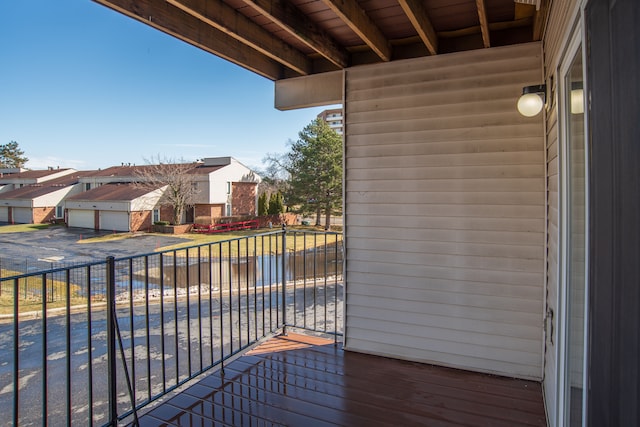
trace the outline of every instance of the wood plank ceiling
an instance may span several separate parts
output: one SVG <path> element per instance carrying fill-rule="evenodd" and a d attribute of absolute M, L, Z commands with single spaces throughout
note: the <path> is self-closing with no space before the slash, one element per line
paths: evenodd
<path fill-rule="evenodd" d="M 270 79 L 276 80 L 337 70 L 351 66 L 474 49 L 478 49 L 540 40 L 550 0 L 93 0 Z"/>

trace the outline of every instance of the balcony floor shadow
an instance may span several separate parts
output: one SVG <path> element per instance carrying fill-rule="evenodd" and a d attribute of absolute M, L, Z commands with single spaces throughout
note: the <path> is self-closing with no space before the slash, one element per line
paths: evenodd
<path fill-rule="evenodd" d="M 216 371 L 139 418 L 141 426 L 272 426 L 452 426 L 456 425 L 479 426 L 546 426 L 541 387 L 539 383 L 374 356 L 346 351 L 329 340 L 296 334 L 274 337 L 224 367 L 224 372 Z"/>

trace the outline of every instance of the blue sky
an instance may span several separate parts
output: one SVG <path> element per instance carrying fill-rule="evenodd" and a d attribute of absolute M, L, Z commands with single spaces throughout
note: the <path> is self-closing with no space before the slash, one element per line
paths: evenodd
<path fill-rule="evenodd" d="M 89 0 L 20 0 L 0 2 L 0 145 L 16 140 L 29 159 L 26 167 L 39 169 L 49 166 L 71 167 L 81 170 L 103 168 L 124 163 L 142 164 L 154 157 L 193 160 L 204 157 L 233 156 L 248 166 L 262 167 L 262 160 L 267 153 L 284 153 L 289 140 L 296 140 L 299 132 L 326 107 L 282 112 L 273 108 L 275 83 Z"/>

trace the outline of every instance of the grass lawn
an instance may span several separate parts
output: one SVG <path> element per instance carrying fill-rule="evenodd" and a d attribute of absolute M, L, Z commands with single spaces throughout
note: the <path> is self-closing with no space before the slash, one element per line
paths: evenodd
<path fill-rule="evenodd" d="M 168 236 L 186 239 L 183 243 L 156 248 L 155 252 L 178 250 L 176 256 L 186 256 L 186 251 L 180 249 L 201 245 L 207 245 L 222 242 L 222 256 L 237 256 L 238 252 L 243 256 L 247 251 L 247 243 L 249 247 L 249 253 L 259 255 L 263 254 L 263 242 L 264 244 L 264 253 L 275 252 L 277 242 L 279 252 L 281 248 L 281 241 L 282 237 L 280 234 L 252 239 L 243 238 L 279 230 L 278 228 L 266 229 L 244 230 L 220 233 L 207 234 L 203 233 L 191 233 L 171 235 L 151 233 L 147 235 Z M 319 247 L 325 245 L 325 235 L 313 235 L 311 232 L 323 231 L 322 229 L 309 226 L 291 226 L 286 230 L 297 233 L 287 233 L 286 245 L 288 251 L 299 250 L 306 248 Z M 82 240 L 77 243 L 88 244 L 109 241 L 125 240 L 131 238 L 135 238 L 135 234 L 127 233 L 116 233 Z M 328 234 L 326 238 L 326 244 L 330 246 L 342 240 L 342 234 Z M 201 247 L 201 256 L 207 256 L 209 246 Z M 213 246 L 214 255 L 219 254 L 219 245 Z M 310 232 L 305 237 L 301 232 Z M 233 239 L 241 239 L 239 244 Z M 271 252 L 268 244 L 271 243 Z"/>
<path fill-rule="evenodd" d="M 0 234 L 13 233 L 24 232 L 28 232 L 40 230 L 48 228 L 56 225 L 46 224 L 15 224 L 13 225 L 6 225 L 0 226 Z"/>
<path fill-rule="evenodd" d="M 38 311 L 42 310 L 42 300 L 41 296 L 34 293 L 34 289 L 40 291 L 42 288 L 42 276 L 32 276 L 25 279 L 19 279 L 18 287 L 19 307 L 19 312 L 23 313 L 31 311 Z M 56 301 L 51 302 L 47 302 L 47 308 L 52 309 L 66 306 L 66 282 L 49 278 L 47 279 L 46 292 L 56 295 Z M 14 280 L 0 282 L 0 315 L 5 314 L 13 314 L 14 297 L 13 293 L 14 289 Z M 86 298 L 77 296 L 78 292 L 78 286 L 74 284 L 70 284 L 70 305 L 86 304 Z M 18 272 L 7 270 L 0 271 L 1 277 L 8 277 L 22 274 Z"/>

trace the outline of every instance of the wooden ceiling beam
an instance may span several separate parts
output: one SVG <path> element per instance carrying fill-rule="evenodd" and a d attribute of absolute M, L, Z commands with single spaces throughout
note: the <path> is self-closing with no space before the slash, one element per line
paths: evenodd
<path fill-rule="evenodd" d="M 356 0 L 322 0 L 335 13 L 384 61 L 391 61 L 391 45 L 387 39 L 380 30 L 366 13 L 359 5 Z"/>
<path fill-rule="evenodd" d="M 489 25 L 486 12 L 486 8 L 484 0 L 476 0 L 477 7 L 483 42 L 485 48 L 489 48 L 491 45 L 490 40 Z"/>
<path fill-rule="evenodd" d="M 219 30 L 250 47 L 297 72 L 302 75 L 307 75 L 311 73 L 311 62 L 305 55 L 271 34 L 245 16 L 229 6 L 221 0 L 166 0 L 171 4 L 198 19 Z"/>
<path fill-rule="evenodd" d="M 542 40 L 542 38 L 549 8 L 549 0 L 541 0 L 540 6 L 536 11 L 534 15 L 533 31 L 533 35 L 532 37 L 534 41 Z"/>
<path fill-rule="evenodd" d="M 281 64 L 255 50 L 211 26 L 171 5 L 164 0 L 93 0 L 96 2 L 186 42 L 256 73 L 272 80 L 277 80 L 284 77 L 284 71 Z"/>
<path fill-rule="evenodd" d="M 436 55 L 438 48 L 438 40 L 437 35 L 430 20 L 427 12 L 422 1 L 418 0 L 398 0 L 400 5 L 407 16 L 418 33 L 419 37 L 426 46 L 431 55 Z"/>
<path fill-rule="evenodd" d="M 339 45 L 335 40 L 319 27 L 305 15 L 286 0 L 242 0 L 248 5 L 272 21 L 300 41 L 340 68 L 345 68 L 349 66 L 350 56 L 346 49 Z"/>

